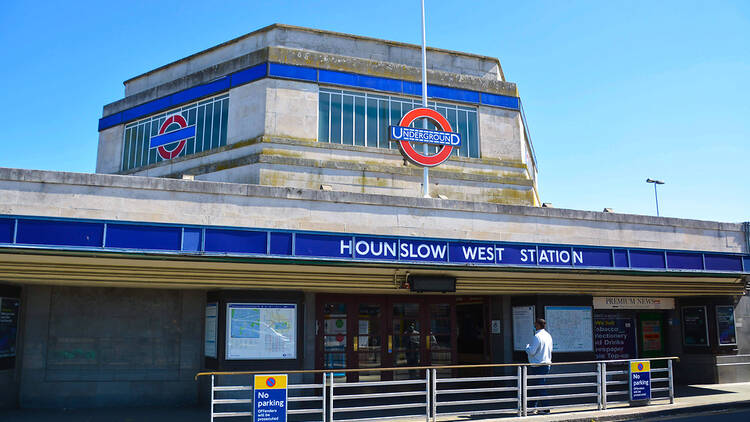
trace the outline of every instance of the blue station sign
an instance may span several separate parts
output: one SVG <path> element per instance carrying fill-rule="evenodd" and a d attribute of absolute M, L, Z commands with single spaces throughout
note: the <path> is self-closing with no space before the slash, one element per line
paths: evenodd
<path fill-rule="evenodd" d="M 357 262 L 403 263 L 464 266 L 509 267 L 589 268 L 597 269 L 731 273 L 750 273 L 750 255 L 709 252 L 544 244 L 393 236 L 208 226 L 197 226 L 55 218 L 0 216 L 0 248 L 42 248 L 122 252 L 185 253 L 212 256 L 241 256 L 306 260 L 331 260 Z"/>
<path fill-rule="evenodd" d="M 457 147 L 461 146 L 461 138 L 460 133 L 452 132 L 448 132 L 432 130 L 398 126 L 390 126 L 390 138 L 395 141 L 419 142 L 434 145 L 447 145 Z"/>

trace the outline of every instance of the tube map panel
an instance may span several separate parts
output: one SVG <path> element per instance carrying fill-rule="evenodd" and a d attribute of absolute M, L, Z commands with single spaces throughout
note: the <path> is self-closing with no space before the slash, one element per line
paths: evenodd
<path fill-rule="evenodd" d="M 277 304 L 227 303 L 226 360 L 285 359 L 296 359 L 296 341 L 297 329 L 296 325 L 297 309 L 297 304 Z"/>

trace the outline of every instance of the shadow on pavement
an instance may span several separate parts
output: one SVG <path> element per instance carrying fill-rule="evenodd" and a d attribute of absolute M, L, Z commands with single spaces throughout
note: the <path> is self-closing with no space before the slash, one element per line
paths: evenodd
<path fill-rule="evenodd" d="M 125 422 L 143 422 L 147 421 L 168 422 L 204 422 L 208 419 L 209 413 L 207 408 L 190 407 L 184 408 L 142 407 L 144 408 L 112 408 L 90 409 L 34 409 L 0 410 L 0 421 L 7 422 Z"/>

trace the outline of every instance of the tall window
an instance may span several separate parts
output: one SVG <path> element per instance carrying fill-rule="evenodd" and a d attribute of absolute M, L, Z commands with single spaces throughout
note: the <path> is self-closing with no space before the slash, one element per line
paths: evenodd
<path fill-rule="evenodd" d="M 397 124 L 406 113 L 415 108 L 421 107 L 421 100 L 360 92 L 321 88 L 319 96 L 319 141 L 332 143 L 384 148 L 397 149 L 397 143 L 388 141 L 388 126 Z M 428 102 L 428 107 L 434 109 L 446 117 L 453 130 L 460 133 L 462 137 L 462 145 L 453 152 L 456 156 L 478 158 L 480 157 L 478 137 L 477 112 L 475 108 L 435 102 Z M 430 146 L 430 154 L 434 154 L 438 147 Z M 435 126 L 430 123 L 427 128 L 435 130 Z M 419 121 L 414 125 L 421 125 Z"/>
<path fill-rule="evenodd" d="M 181 115 L 184 120 L 179 119 L 180 123 L 170 124 L 164 129 L 166 133 L 179 129 L 183 122 L 188 128 L 195 127 L 188 132 L 195 134 L 187 139 L 182 149 L 177 149 L 179 141 L 163 145 L 166 150 L 175 152 L 173 158 L 192 154 L 226 145 L 226 139 L 228 112 L 228 94 L 215 97 L 193 103 L 128 124 L 125 128 L 123 147 L 122 170 L 128 170 L 166 160 L 160 154 L 157 147 L 151 148 L 151 138 L 157 136 L 164 122 L 176 114 Z M 176 118 L 171 120 L 177 122 Z"/>

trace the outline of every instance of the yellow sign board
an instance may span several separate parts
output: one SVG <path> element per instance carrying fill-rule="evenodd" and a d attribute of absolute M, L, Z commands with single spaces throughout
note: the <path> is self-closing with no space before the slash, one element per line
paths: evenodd
<path fill-rule="evenodd" d="M 631 362 L 630 363 L 630 372 L 633 373 L 637 373 L 650 372 L 650 361 L 633 361 Z"/>
<path fill-rule="evenodd" d="M 254 389 L 257 390 L 282 389 L 287 389 L 287 377 L 286 373 L 281 375 L 256 375 L 254 378 Z"/>

